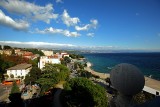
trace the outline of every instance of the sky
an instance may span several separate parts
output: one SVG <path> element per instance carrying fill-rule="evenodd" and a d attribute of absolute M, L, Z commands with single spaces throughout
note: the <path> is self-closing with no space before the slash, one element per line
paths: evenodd
<path fill-rule="evenodd" d="M 22 47 L 34 47 L 57 48 L 72 49 L 105 50 L 137 50 L 156 51 L 160 51 L 160 0 L 0 0 L 0 45 L 8 45 Z"/>

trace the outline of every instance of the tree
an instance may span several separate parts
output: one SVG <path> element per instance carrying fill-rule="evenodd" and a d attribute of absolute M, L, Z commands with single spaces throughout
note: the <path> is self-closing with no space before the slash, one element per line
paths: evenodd
<path fill-rule="evenodd" d="M 70 63 L 71 61 L 72 60 L 68 57 L 64 57 L 64 60 L 66 63 Z"/>
<path fill-rule="evenodd" d="M 25 80 L 24 79 L 25 84 L 29 84 L 31 81 L 31 83 L 35 83 L 40 77 L 42 73 L 40 69 L 37 67 L 32 67 L 31 71 L 26 75 Z"/>
<path fill-rule="evenodd" d="M 20 90 L 18 86 L 17 85 L 16 81 L 14 81 L 12 86 L 11 93 L 12 94 L 16 93 L 20 93 Z"/>
<path fill-rule="evenodd" d="M 64 90 L 61 95 L 61 98 L 64 104 L 64 105 L 68 106 L 77 107 L 75 106 L 82 107 L 107 107 L 107 99 L 105 89 L 99 85 L 93 84 L 92 81 L 89 80 L 85 78 L 74 78 L 70 80 L 64 85 Z"/>
<path fill-rule="evenodd" d="M 4 45 L 3 49 L 12 49 L 12 47 L 7 45 Z"/>
<path fill-rule="evenodd" d="M 5 74 L 4 77 L 5 78 L 9 78 L 9 75 Z"/>
<path fill-rule="evenodd" d="M 12 74 L 9 76 L 12 78 L 14 78 L 14 75 Z"/>
<path fill-rule="evenodd" d="M 70 57 L 74 59 L 77 59 L 84 58 L 84 56 L 77 54 L 70 54 Z"/>
<path fill-rule="evenodd" d="M 61 81 L 64 81 L 68 79 L 69 78 L 69 74 L 70 74 L 69 70 L 66 66 L 59 64 L 46 64 L 44 68 L 41 76 L 36 82 L 41 85 L 41 94 L 42 94 L 46 91 L 50 89 L 51 87 L 55 87 L 53 86 Z"/>
<path fill-rule="evenodd" d="M 29 63 L 32 64 L 32 67 L 37 67 L 38 66 L 39 58 L 37 58 L 33 60 L 29 60 Z"/>
<path fill-rule="evenodd" d="M 92 76 L 91 72 L 89 72 L 85 70 L 78 70 L 79 76 L 88 78 L 92 77 Z"/>
<path fill-rule="evenodd" d="M 12 49 L 12 55 L 15 55 L 15 51 L 16 50 Z"/>
<path fill-rule="evenodd" d="M 108 87 L 110 87 L 111 83 L 110 78 L 108 76 L 105 80 L 107 84 L 108 82 Z"/>

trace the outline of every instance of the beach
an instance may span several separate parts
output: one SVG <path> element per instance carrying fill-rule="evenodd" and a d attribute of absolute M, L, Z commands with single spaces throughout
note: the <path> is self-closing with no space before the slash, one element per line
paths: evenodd
<path fill-rule="evenodd" d="M 144 76 L 145 78 L 145 86 L 144 90 L 148 92 L 151 92 L 155 94 L 157 92 L 159 92 L 160 94 L 160 87 L 159 87 L 160 85 L 160 81 L 154 79 Z M 93 75 L 97 75 L 98 76 L 102 79 L 107 79 L 105 78 L 110 77 L 110 74 L 108 73 L 101 73 L 97 72 L 92 69 L 91 68 L 92 64 L 89 62 L 87 62 L 87 67 L 85 67 L 85 71 L 86 69 L 87 71 L 92 73 Z M 150 88 L 145 88 L 148 87 Z"/>
<path fill-rule="evenodd" d="M 107 73 L 101 73 L 97 72 L 92 69 L 91 68 L 92 64 L 89 62 L 87 62 L 87 67 L 83 68 L 86 70 L 89 72 L 90 72 L 94 75 L 96 75 L 103 79 L 107 79 L 105 78 L 109 77 L 111 76 Z"/>

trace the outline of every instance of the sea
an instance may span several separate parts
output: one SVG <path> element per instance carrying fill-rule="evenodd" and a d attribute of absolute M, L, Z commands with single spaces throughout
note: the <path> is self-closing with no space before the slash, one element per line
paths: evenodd
<path fill-rule="evenodd" d="M 110 72 L 115 65 L 122 63 L 127 63 L 132 64 L 138 67 L 144 75 L 157 80 L 160 80 L 160 53 L 84 53 L 86 54 L 81 54 L 87 59 L 85 60 L 91 63 L 92 63 L 92 69 L 98 72 L 105 73 L 110 73 Z"/>

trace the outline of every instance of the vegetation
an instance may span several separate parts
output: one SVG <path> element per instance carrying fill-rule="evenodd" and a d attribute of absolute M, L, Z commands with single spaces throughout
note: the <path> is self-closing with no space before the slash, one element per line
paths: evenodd
<path fill-rule="evenodd" d="M 66 64 L 71 62 L 71 59 L 68 57 L 64 57 L 63 61 L 62 59 L 61 62 L 62 65 L 68 65 Z"/>
<path fill-rule="evenodd" d="M 88 78 L 92 77 L 92 73 L 89 72 L 85 70 L 78 70 L 79 75 L 80 77 L 84 77 Z"/>
<path fill-rule="evenodd" d="M 70 73 L 68 68 L 66 66 L 59 64 L 46 64 L 43 70 L 42 74 L 38 80 L 36 82 L 41 85 L 41 94 L 42 94 L 46 91 L 47 91 L 51 88 L 55 86 L 55 84 L 60 83 L 58 82 L 68 80 L 69 76 Z"/>
<path fill-rule="evenodd" d="M 1 81 L 3 78 L 4 80 L 3 75 L 6 71 L 6 69 L 16 65 L 18 64 L 25 63 L 29 63 L 33 65 L 31 66 L 37 67 L 38 65 L 37 66 L 39 59 L 38 58 L 33 60 L 30 60 L 26 58 L 24 58 L 21 56 L 11 56 L 13 55 L 9 56 L 6 55 L 2 54 L 4 55 L 0 55 L 0 66 L 1 64 L 0 69 L 0 77 Z"/>
<path fill-rule="evenodd" d="M 24 58 L 20 56 L 14 56 L 0 55 L 0 66 L 1 64 L 0 69 L 0 73 L 4 74 L 5 73 L 7 68 L 14 66 L 21 63 L 29 63 L 29 59 Z"/>
<path fill-rule="evenodd" d="M 84 65 L 79 62 L 75 62 L 74 65 L 74 69 L 79 70 L 83 70 L 85 66 L 86 65 Z"/>
<path fill-rule="evenodd" d="M 106 93 L 104 88 L 98 85 L 91 83 L 93 82 L 85 78 L 74 78 L 70 80 L 64 85 L 64 91 L 62 91 L 61 98 L 62 101 L 65 106 L 72 107 L 107 107 L 107 100 Z"/>
<path fill-rule="evenodd" d="M 29 60 L 28 64 L 29 63 L 32 64 L 33 67 L 37 67 L 38 66 L 39 58 L 39 57 L 33 60 Z"/>
<path fill-rule="evenodd" d="M 3 49 L 12 49 L 12 47 L 7 45 L 5 45 L 4 44 Z"/>
<path fill-rule="evenodd" d="M 12 74 L 9 76 L 12 78 L 14 78 L 14 75 Z"/>
<path fill-rule="evenodd" d="M 29 84 L 31 81 L 32 84 L 36 83 L 36 81 L 40 78 L 42 74 L 40 69 L 37 67 L 32 67 L 31 71 L 26 75 L 25 80 L 24 79 L 25 84 Z"/>
<path fill-rule="evenodd" d="M 16 93 L 20 93 L 20 90 L 16 83 L 16 81 L 14 81 L 12 86 L 11 93 L 12 94 Z"/>
<path fill-rule="evenodd" d="M 141 92 L 139 93 L 135 95 L 134 94 L 133 100 L 138 104 L 140 104 L 145 103 L 145 102 L 154 98 L 154 95 L 151 94 L 146 92 Z"/>
<path fill-rule="evenodd" d="M 77 54 L 70 54 L 70 57 L 74 59 L 77 59 L 84 58 L 84 56 Z"/>

